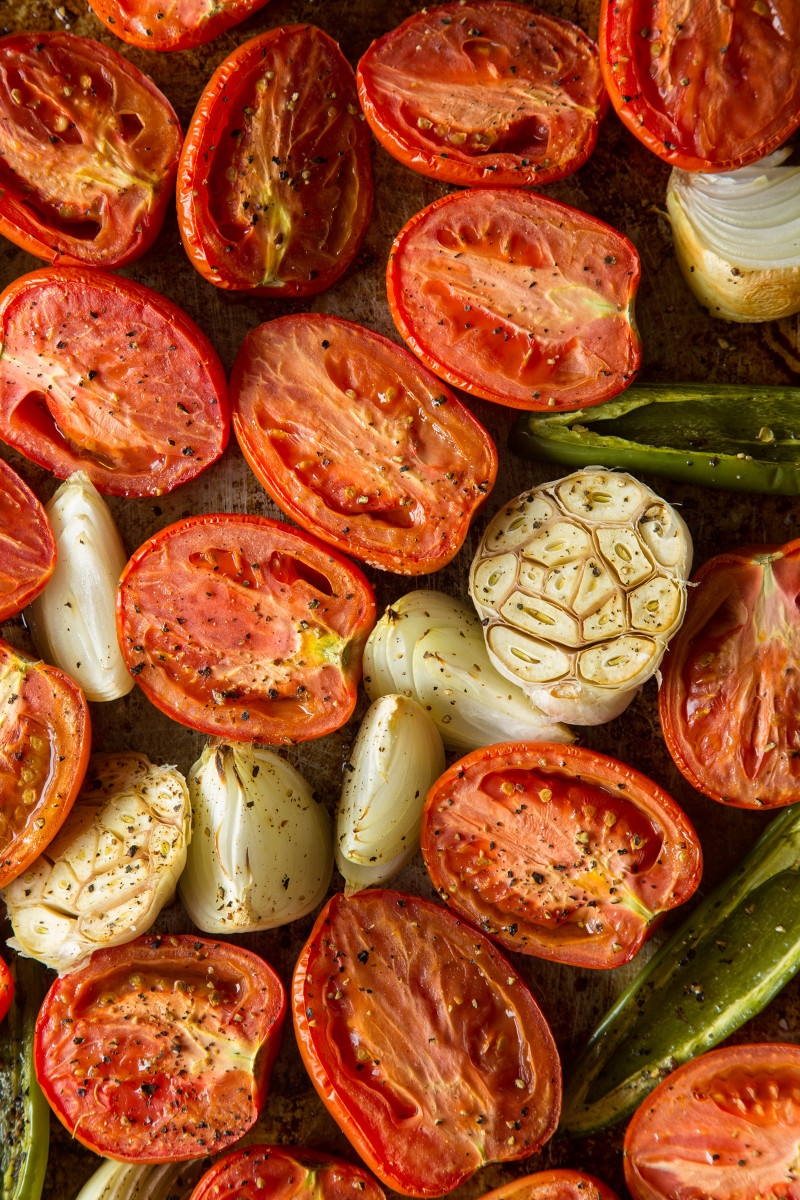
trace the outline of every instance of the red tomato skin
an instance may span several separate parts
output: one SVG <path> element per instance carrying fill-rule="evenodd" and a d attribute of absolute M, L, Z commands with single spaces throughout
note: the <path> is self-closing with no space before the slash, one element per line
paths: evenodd
<path fill-rule="evenodd" d="M 215 5 L 203 4 L 196 0 L 188 0 L 176 6 L 184 10 L 176 15 L 174 3 L 169 14 L 163 12 L 163 0 L 88 0 L 97 17 L 108 25 L 111 32 L 129 44 L 156 51 L 174 51 L 192 48 L 210 41 L 263 7 L 269 0 L 222 0 Z"/>
<path fill-rule="evenodd" d="M 796 1166 L 797 1145 L 800 1138 L 800 1047 L 794 1044 L 754 1043 L 716 1048 L 684 1064 L 661 1081 L 635 1112 L 625 1133 L 624 1154 L 625 1180 L 634 1200 L 668 1200 L 680 1196 L 702 1196 L 712 1200 L 760 1200 L 767 1195 L 795 1200 L 799 1193 Z"/>
<path fill-rule="evenodd" d="M 452 386 L 514 409 L 560 411 L 591 406 L 618 394 L 633 381 L 640 364 L 641 346 L 632 311 L 640 276 L 640 260 L 629 239 L 601 221 L 567 205 L 518 189 L 474 189 L 443 196 L 410 219 L 394 240 L 387 268 L 387 295 L 395 325 L 411 350 L 434 372 Z M 540 302 L 532 300 L 534 283 L 547 284 L 559 244 L 570 264 L 580 261 L 587 270 L 573 268 L 582 303 L 606 314 L 557 331 L 562 341 L 544 341 L 534 332 L 542 324 Z M 483 284 L 487 263 L 502 273 L 503 289 Z M 527 305 L 529 332 L 522 333 L 519 314 Z M 512 322 L 509 306 L 518 310 Z M 494 258 L 483 252 L 491 246 Z"/>
<path fill-rule="evenodd" d="M 441 907 L 415 896 L 371 888 L 354 896 L 335 895 L 321 912 L 295 968 L 292 995 L 295 1030 L 301 1055 L 318 1095 L 364 1161 L 383 1183 L 403 1195 L 441 1197 L 472 1176 L 477 1167 L 489 1161 L 511 1161 L 531 1155 L 551 1137 L 557 1124 L 561 1098 L 561 1066 L 550 1030 L 533 997 L 510 964 L 482 934 Z M 463 1004 L 445 1006 L 444 981 L 460 991 Z M 375 966 L 395 983 L 391 996 L 384 998 Z M 374 1020 L 372 1009 L 388 1009 L 388 1029 Z M 414 1044 L 397 1035 L 400 1030 L 414 1029 Z M 452 1097 L 456 1080 L 466 1080 L 460 1096 Z M 452 1087 L 445 1088 L 437 1073 L 447 1071 Z M 425 1069 L 433 1079 L 417 1078 Z"/>
<path fill-rule="evenodd" d="M 45 998 L 36 1025 L 33 1057 L 37 1078 L 53 1111 L 78 1142 L 107 1157 L 128 1162 L 165 1162 L 191 1159 L 228 1148 L 254 1124 L 266 1098 L 270 1073 L 278 1052 L 287 999 L 279 977 L 263 959 L 242 947 L 188 935 L 149 935 L 93 954 L 88 965 L 56 980 Z M 193 1073 L 193 1037 L 185 1025 L 199 1026 L 196 1013 L 217 1047 L 215 1069 Z M 227 1041 L 233 1043 L 232 1066 L 224 1062 Z"/>
<path fill-rule="evenodd" d="M 188 258 L 201 275 L 219 288 L 263 296 L 297 297 L 315 294 L 330 286 L 350 265 L 369 222 L 373 197 L 368 127 L 358 119 L 355 75 L 336 42 L 316 26 L 300 25 L 276 28 L 243 44 L 221 64 L 205 88 L 188 129 L 179 165 L 177 192 L 179 230 Z M 274 73 L 274 97 L 256 86 L 269 70 Z M 325 104 L 330 124 L 318 132 L 315 125 Z M 236 190 L 227 178 L 228 170 L 236 171 Z M 274 198 L 271 207 L 263 202 L 266 192 Z M 272 230 L 268 209 L 278 225 Z M 327 99 L 329 90 L 337 92 L 334 100 Z M 291 178 L 285 165 L 292 161 Z"/>
<path fill-rule="evenodd" d="M 10 970 L 4 960 L 0 959 L 0 1022 L 4 1018 L 8 1011 L 12 1002 L 14 994 L 14 981 Z"/>
<path fill-rule="evenodd" d="M 44 508 L 38 499 L 19 476 L 4 460 L 0 459 L 0 621 L 4 621 L 17 614 L 42 591 L 53 572 L 56 560 L 56 544 L 50 523 Z"/>
<path fill-rule="evenodd" d="M 484 1194 L 479 1200 L 618 1200 L 616 1193 L 610 1188 L 592 1175 L 570 1169 L 552 1169 L 521 1177 Z"/>
<path fill-rule="evenodd" d="M 462 545 L 472 519 L 493 487 L 497 470 L 497 452 L 491 437 L 468 409 L 408 352 L 377 333 L 337 317 L 308 313 L 272 320 L 249 333 L 234 365 L 231 380 L 234 431 L 248 463 L 268 493 L 289 517 L 320 540 L 377 568 L 406 575 L 429 574 L 450 562 Z M 319 452 L 314 442 L 324 430 Z M 390 401 L 386 388 L 400 394 Z"/>
<path fill-rule="evenodd" d="M 685 902 L 695 891 L 702 875 L 702 851 L 696 832 L 677 803 L 652 780 L 622 762 L 582 746 L 527 742 L 501 744 L 474 751 L 451 766 L 430 789 L 423 809 L 420 835 L 422 854 L 433 883 L 448 906 L 510 950 L 576 966 L 608 970 L 630 961 L 669 910 Z"/>
<path fill-rule="evenodd" d="M 711 558 L 694 574 L 689 590 L 686 616 L 664 659 L 658 700 L 661 725 L 667 747 L 678 768 L 694 788 L 710 798 L 728 806 L 758 810 L 778 808 L 796 802 L 800 780 L 800 760 L 796 756 L 800 702 L 794 666 L 800 654 L 800 619 L 795 598 L 800 590 L 800 538 L 781 546 L 746 547 Z"/>
<path fill-rule="evenodd" d="M 5 713 L 0 736 L 0 887 L 5 887 L 38 857 L 57 833 L 73 805 L 87 768 L 91 743 L 91 724 L 88 706 L 80 688 L 63 671 L 35 660 L 0 640 L 0 699 Z M 29 773 L 25 780 L 21 775 L 23 769 Z"/>
<path fill-rule="evenodd" d="M 270 1200 L 385 1200 L 383 1191 L 367 1172 L 340 1159 L 306 1148 L 258 1144 L 234 1151 L 217 1162 L 200 1178 L 189 1200 L 263 1200 L 267 1186 Z"/>
<path fill-rule="evenodd" d="M 800 44 L 800 11 L 793 0 L 770 0 L 760 6 L 746 1 L 696 0 L 688 6 L 669 0 L 601 0 L 599 41 L 601 67 L 613 107 L 626 127 L 651 151 L 672 165 L 688 171 L 719 172 L 732 170 L 759 160 L 781 145 L 800 124 L 800 81 L 796 67 Z"/>
<path fill-rule="evenodd" d="M 140 547 L 123 570 L 117 592 L 117 628 L 121 649 L 129 670 L 151 702 L 175 720 L 206 733 L 236 740 L 274 744 L 308 740 L 340 728 L 354 711 L 364 643 L 377 617 L 373 590 L 361 572 L 341 556 L 294 527 L 254 515 L 212 514 L 188 518 L 160 531 Z M 236 681 L 246 674 L 248 687 Z"/>
<path fill-rule="evenodd" d="M 383 148 L 414 171 L 458 185 L 508 187 L 538 186 L 553 182 L 579 169 L 595 148 L 600 120 L 608 106 L 596 44 L 575 24 L 507 0 L 474 0 L 470 3 L 449 3 L 416 13 L 372 44 L 359 62 L 357 73 L 359 98 L 370 127 Z M 447 91 L 450 113 L 455 95 L 480 105 L 474 116 L 476 130 L 457 129 L 455 142 L 450 127 L 438 134 L 438 121 L 420 106 L 419 91 L 432 78 Z M 538 105 L 511 98 L 516 87 L 527 97 L 526 88 L 546 90 L 548 97 Z M 499 147 L 470 142 L 470 132 L 485 135 L 487 125 L 490 134 L 498 133 Z M 505 127 L 498 106 L 507 103 L 512 109 Z M 416 90 L 412 98 L 403 89 L 407 79 Z M 527 130 L 538 119 L 536 133 Z"/>
<path fill-rule="evenodd" d="M 0 162 L 7 165 L 0 173 L 0 232 L 17 246 L 52 264 L 121 268 L 148 251 L 160 231 L 173 191 L 183 133 L 171 104 L 150 79 L 120 55 L 95 40 L 61 32 L 16 33 L 0 39 Z M 53 103 L 35 109 L 29 104 L 16 104 L 11 92 L 28 86 L 26 74 L 36 81 L 37 88 L 52 88 Z M 41 207 L 54 211 L 48 221 L 28 199 L 21 183 L 30 173 L 34 193 L 44 164 L 48 188 Z M 110 179 L 103 190 L 103 154 L 132 177 L 131 186 L 121 192 L 118 181 Z M 116 119 L 115 104 L 135 113 L 142 129 L 128 132 Z M 100 172 L 100 182 L 83 191 L 71 190 L 85 159 L 93 172 L 84 174 L 84 181 Z M 91 129 L 84 123 L 87 114 L 102 125 L 96 140 L 100 148 L 89 155 L 80 132 L 91 143 Z M 79 129 L 76 136 L 46 124 L 58 112 Z M 98 231 L 94 237 L 80 236 L 79 223 L 95 222 Z M 66 79 L 92 79 L 90 91 L 67 83 Z M 141 137 L 146 144 L 137 159 L 130 147 Z M 61 185 L 61 194 L 52 195 L 54 181 Z M 78 221 L 78 231 L 70 232 L 71 223 Z"/>
<path fill-rule="evenodd" d="M 0 296 L 0 438 L 30 459 L 62 478 L 83 469 L 101 493 L 126 496 L 160 495 L 193 478 L 222 455 L 230 434 L 230 409 L 226 376 L 218 354 L 198 326 L 175 303 L 135 281 L 87 267 L 44 268 L 16 279 Z M 60 374 L 47 389 L 38 382 L 43 360 L 59 363 Z M 109 423 L 108 416 L 112 404 L 116 423 Z M 132 346 L 134 353 L 119 353 L 124 346 Z M 130 330 L 136 330 L 136 342 L 130 341 Z"/>

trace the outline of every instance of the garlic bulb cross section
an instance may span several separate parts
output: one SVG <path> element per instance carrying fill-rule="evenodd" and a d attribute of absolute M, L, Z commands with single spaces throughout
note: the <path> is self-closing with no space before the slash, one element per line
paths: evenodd
<path fill-rule="evenodd" d="M 179 890 L 189 916 L 200 929 L 213 933 L 236 933 L 274 928 L 300 918 L 317 906 L 326 894 L 333 870 L 333 847 L 328 814 L 302 775 L 272 750 L 238 743 L 209 745 L 188 774 L 194 833 Z"/>
<path fill-rule="evenodd" d="M 165 904 L 171 900 L 186 858 L 190 815 L 189 796 L 183 776 L 172 767 L 154 766 L 144 755 L 133 753 L 93 755 L 85 784 L 61 830 L 40 857 L 3 891 L 14 933 L 8 945 L 62 973 L 80 968 L 94 950 L 128 942 L 148 930 Z"/>
<path fill-rule="evenodd" d="M 643 682 L 656 672 L 668 642 L 683 620 L 687 578 L 691 567 L 692 543 L 687 526 L 670 505 L 628 474 L 588 468 L 517 497 L 495 516 L 486 530 L 470 571 L 470 594 L 482 620 L 489 657 L 499 673 L 520 686 L 549 717 L 577 724 L 597 724 L 617 716 L 630 702 Z"/>

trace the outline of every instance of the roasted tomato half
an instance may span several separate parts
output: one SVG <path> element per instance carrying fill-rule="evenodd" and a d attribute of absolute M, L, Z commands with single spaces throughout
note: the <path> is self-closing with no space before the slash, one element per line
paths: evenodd
<path fill-rule="evenodd" d="M 796 68 L 800 53 L 800 8 L 795 0 L 691 0 L 602 0 L 600 26 L 601 67 L 612 102 L 623 123 L 645 146 L 667 162 L 689 171 L 728 171 L 755 161 L 779 146 L 800 125 L 800 74 Z"/>
<path fill-rule="evenodd" d="M 126 42 L 151 50 L 170 51 L 185 49 L 209 42 L 265 5 L 268 0 L 173 0 L 165 4 L 164 0 L 89 0 L 90 5 L 99 18 L 109 26 L 110 31 Z"/>
<path fill-rule="evenodd" d="M 270 1071 L 278 1050 L 286 1005 L 284 988 L 272 968 L 258 956 L 236 946 L 186 935 L 145 937 L 94 954 L 88 965 L 56 980 L 46 997 L 36 1025 L 35 1062 L 37 1078 L 54 1112 L 78 1141 L 100 1154 L 122 1161 L 155 1162 L 196 1158 L 228 1148 L 254 1124 L 266 1096 Z"/>
<path fill-rule="evenodd" d="M 471 3 L 456 2 L 422 10 L 372 44 L 358 65 L 359 98 L 372 130 L 386 150 L 408 166 L 428 176 L 463 185 L 520 186 L 549 183 L 575 171 L 586 160 L 596 143 L 599 120 L 608 105 L 596 44 L 576 25 L 508 0 L 475 0 Z"/>
<path fill-rule="evenodd" d="M 187 133 L 178 176 L 178 216 L 182 240 L 190 260 L 202 276 L 220 288 L 273 296 L 305 296 L 328 288 L 351 263 L 368 223 L 372 204 L 369 129 L 360 117 L 354 73 L 335 41 L 315 26 L 283 26 L 245 43 L 222 63 L 204 90 Z"/>
<path fill-rule="evenodd" d="M 765 1197 L 794 1198 L 798 1193 L 797 1149 L 800 1138 L 800 1047 L 792 1044 L 749 1044 L 715 1049 L 681 1066 L 663 1080 L 635 1112 L 625 1135 L 625 1178 L 634 1200 L 672 1200 L 676 1197 L 703 1197 L 709 1200 L 761 1200 Z"/>
<path fill-rule="evenodd" d="M 4 960 L 0 959 L 0 1020 L 2 1020 L 8 1011 L 14 996 L 14 981 L 10 970 Z"/>
<path fill-rule="evenodd" d="M 17 474 L 4 460 L 0 459 L 0 622 L 15 615 L 41 592 L 52 574 L 56 560 L 56 545 L 52 529 L 44 508 L 38 499 Z"/>
<path fill-rule="evenodd" d="M 475 751 L 455 764 L 431 787 L 422 815 L 421 848 L 431 878 L 446 903 L 510 950 L 584 967 L 613 968 L 630 960 L 667 911 L 689 899 L 699 883 L 703 859 L 697 835 L 680 807 L 656 783 L 632 768 L 591 749 L 555 743 L 505 743 Z"/>
<path fill-rule="evenodd" d="M 275 502 L 302 527 L 335 547 L 380 568 L 411 576 L 431 572 L 449 563 L 462 545 L 472 517 L 493 487 L 498 463 L 493 441 L 467 408 L 407 351 L 373 331 L 337 317 L 308 313 L 267 322 L 248 335 L 234 366 L 231 382 L 234 430 L 248 462 Z"/>
<path fill-rule="evenodd" d="M 800 785 L 800 680 L 796 669 L 800 654 L 800 538 L 780 547 L 750 547 L 713 557 L 693 576 L 684 623 L 674 638 L 662 665 L 662 684 L 659 694 L 659 714 L 667 746 L 677 766 L 693 787 L 713 799 L 737 807 L 756 809 L 774 808 L 796 802 Z"/>
<path fill-rule="evenodd" d="M 387 272 L 388 298 L 395 324 L 411 349 L 442 379 L 473 394 L 517 409 L 567 410 L 596 404 L 619 393 L 632 381 L 640 362 L 640 344 L 633 320 L 633 305 L 640 275 L 639 255 L 627 238 L 598 219 L 556 201 L 517 189 L 475 189 L 446 195 L 412 217 L 393 242 Z"/>
<path fill-rule="evenodd" d="M 128 496 L 159 495 L 195 477 L 222 454 L 229 436 L 229 409 L 226 377 L 219 357 L 199 327 L 175 304 L 148 288 L 120 276 L 84 268 L 39 269 L 14 281 L 0 296 L 0 439 L 63 479 L 78 469 L 86 472 L 99 492 Z"/>
<path fill-rule="evenodd" d="M 618 1200 L 616 1194 L 602 1182 L 590 1175 L 570 1169 L 552 1169 L 521 1177 L 487 1193 L 479 1200 Z"/>
<path fill-rule="evenodd" d="M 117 617 L 119 640 L 128 668 L 150 700 L 175 720 L 206 733 L 232 739 L 273 743 L 307 740 L 333 731 L 346 722 L 354 709 L 364 644 L 376 618 L 373 590 L 359 570 L 309 536 L 289 526 L 257 516 L 214 514 L 194 517 L 165 528 L 140 547 L 123 571 L 118 588 Z"/>
<path fill-rule="evenodd" d="M 384 1200 L 384 1193 L 372 1177 L 363 1169 L 312 1150 L 288 1146 L 253 1145 L 233 1152 L 218 1161 L 201 1177 L 190 1200 L 264 1200 L 265 1194 L 272 1200 Z"/>
<path fill-rule="evenodd" d="M 337 893 L 321 912 L 297 965 L 293 986 L 294 1021 L 301 1054 L 320 1097 L 365 1162 L 385 1184 L 407 1196 L 437 1197 L 452 1190 L 487 1162 L 515 1160 L 533 1155 L 553 1134 L 560 1110 L 561 1074 L 555 1043 L 540 1009 L 508 960 L 482 934 L 439 906 L 415 896 L 370 889 L 349 898 Z"/>
<path fill-rule="evenodd" d="M 0 888 L 21 874 L 45 848 L 62 825 L 81 786 L 88 763 L 91 739 L 88 707 L 80 689 L 63 671 L 30 658 L 0 641 L 0 844 Z"/>
<path fill-rule="evenodd" d="M 0 232 L 27 252 L 53 263 L 119 267 L 143 255 L 159 233 L 173 188 L 182 136 L 173 107 L 147 76 L 113 50 L 91 39 L 55 32 L 27 32 L 0 38 Z"/>

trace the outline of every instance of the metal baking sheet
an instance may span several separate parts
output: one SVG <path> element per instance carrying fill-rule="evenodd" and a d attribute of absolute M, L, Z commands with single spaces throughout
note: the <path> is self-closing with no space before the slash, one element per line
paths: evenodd
<path fill-rule="evenodd" d="M 645 353 L 640 380 L 787 384 L 797 382 L 800 365 L 800 328 L 797 317 L 750 327 L 714 320 L 696 303 L 682 281 L 673 254 L 664 200 L 668 169 L 629 136 L 612 113 L 605 120 L 595 153 L 580 172 L 542 191 L 608 221 L 630 237 L 642 256 L 643 276 L 636 310 Z M 158 291 L 185 309 L 211 338 L 228 370 L 248 330 L 284 313 L 312 310 L 348 317 L 399 341 L 385 300 L 384 271 L 391 240 L 408 218 L 449 189 L 400 166 L 373 142 L 375 202 L 371 223 L 355 262 L 333 288 L 307 301 L 275 301 L 221 293 L 191 268 L 179 241 L 174 211 L 150 253 L 122 272 Z M 0 31 L 66 29 L 110 44 L 152 77 L 173 104 L 185 129 L 205 82 L 219 63 L 244 40 L 280 24 L 314 22 L 338 40 L 353 65 L 371 42 L 422 6 L 407 0 L 272 0 L 260 13 L 200 49 L 169 54 L 142 51 L 115 40 L 80 0 L 0 0 Z M 651 775 L 681 802 L 700 834 L 706 859 L 701 895 L 719 883 L 764 826 L 769 816 L 727 809 L 696 794 L 672 765 L 662 739 L 656 709 L 656 683 L 650 681 L 630 708 L 612 724 L 579 731 L 582 743 L 613 754 Z M 717 492 L 650 479 L 644 480 L 681 509 L 695 542 L 695 564 L 736 545 L 783 542 L 796 535 L 800 507 L 793 499 Z M 195 481 L 157 500 L 110 500 L 129 553 L 160 528 L 186 515 L 219 510 L 281 516 L 251 473 L 233 440 L 223 459 Z M 646 947 L 635 963 L 612 972 L 581 970 L 516 956 L 517 968 L 530 984 L 553 1029 L 566 1071 L 593 1024 L 652 952 Z M 564 473 L 513 457 L 505 447 L 514 412 L 471 398 L 467 402 L 496 439 L 501 456 L 497 485 L 460 554 L 433 577 L 413 580 L 366 569 L 381 606 L 416 586 L 431 586 L 465 598 L 468 567 L 486 519 L 524 488 Z M 291 1027 L 288 1023 L 260 1128 L 266 1140 L 312 1146 L 353 1159 L 355 1154 L 319 1101 L 298 1056 Z M 206 739 L 165 718 L 135 689 L 126 700 L 92 707 L 95 750 L 135 749 L 187 771 Z M 625 1196 L 621 1153 L 623 1126 L 603 1135 L 570 1143 L 556 1136 L 537 1157 L 510 1165 L 487 1167 L 452 1195 L 468 1200 L 530 1171 L 558 1165 L 589 1170 Z M 355 717 L 338 733 L 285 752 L 333 809 L 340 790 L 343 765 L 367 702 L 362 695 Z M 70 1200 L 100 1160 L 75 1143 L 54 1118 L 45 1200 Z M 288 986 L 297 955 L 312 925 L 311 916 L 281 929 L 240 939 L 272 963 Z M 792 982 L 759 1018 L 738 1034 L 739 1040 L 798 1040 L 798 985 Z M 541 0 L 540 7 L 597 35 L 599 0 Z M 1 286 L 41 264 L 37 260 L 0 238 Z M 1 446 L 2 452 L 45 502 L 57 485 L 49 474 Z M 394 883 L 399 888 L 431 896 L 430 884 L 419 855 Z M 158 928 L 175 933 L 191 928 L 177 900 L 160 918 Z M 24 646 L 27 634 L 20 619 L 4 623 L 0 635 Z M 684 916 L 683 911 L 664 923 L 661 938 Z"/>

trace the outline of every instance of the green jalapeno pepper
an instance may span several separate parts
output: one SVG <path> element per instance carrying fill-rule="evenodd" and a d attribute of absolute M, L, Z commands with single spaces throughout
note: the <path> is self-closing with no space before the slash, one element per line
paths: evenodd
<path fill-rule="evenodd" d="M 40 967 L 29 960 L 18 958 L 11 965 L 15 988 L 12 1004 L 0 1028 L 0 1185 L 0 1194 L 7 1200 L 37 1200 L 41 1197 L 48 1157 L 50 1109 L 36 1080 L 33 1062 L 34 1029 L 43 992 Z"/>
<path fill-rule="evenodd" d="M 509 437 L 510 449 L 528 458 L 576 467 L 590 465 L 621 468 L 634 473 L 644 472 L 705 486 L 762 493 L 800 494 L 800 388 L 714 384 L 634 385 L 616 398 L 587 409 L 552 414 L 528 412 L 518 417 Z"/>

